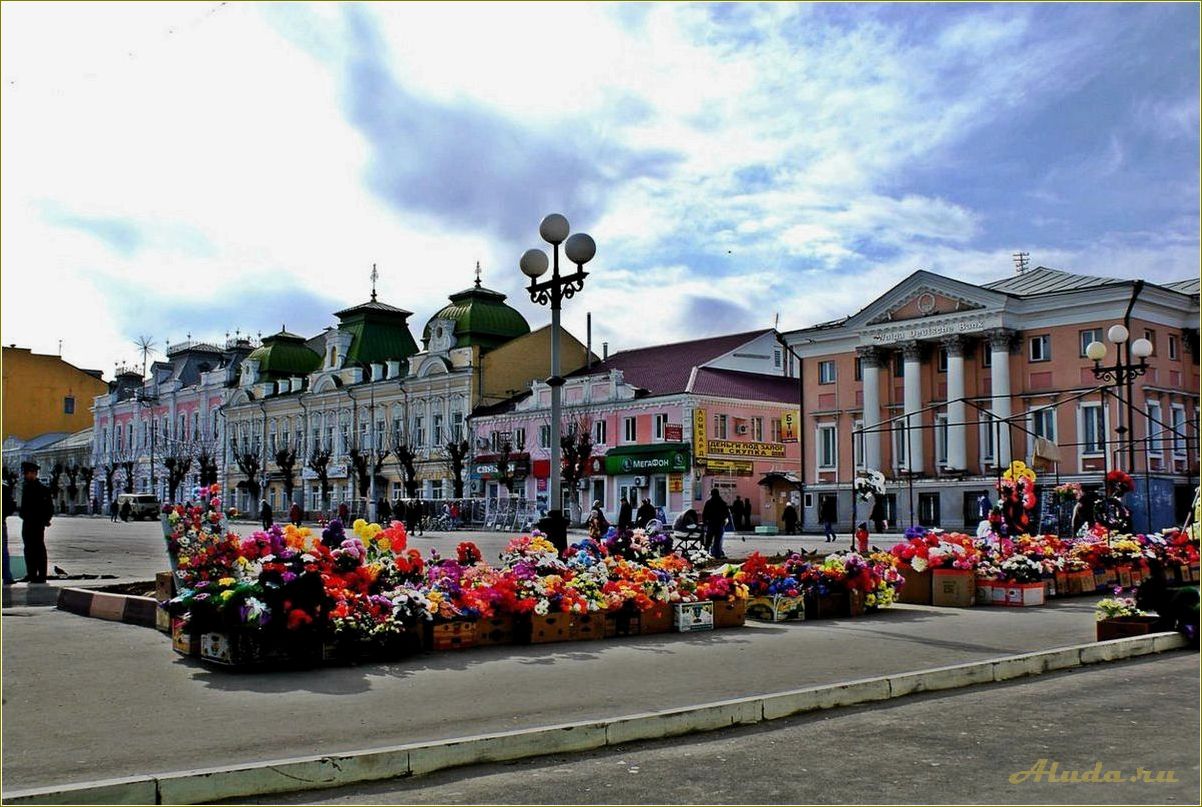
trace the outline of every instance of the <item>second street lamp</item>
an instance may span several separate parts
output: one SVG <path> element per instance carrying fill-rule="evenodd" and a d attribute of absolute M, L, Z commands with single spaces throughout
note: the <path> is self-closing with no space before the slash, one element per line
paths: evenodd
<path fill-rule="evenodd" d="M 1091 342 L 1086 348 L 1086 356 L 1093 361 L 1092 372 L 1095 378 L 1123 388 L 1125 393 L 1126 425 L 1116 430 L 1121 434 L 1126 431 L 1128 454 L 1127 473 L 1134 473 L 1135 459 L 1133 380 L 1147 372 L 1147 359 L 1153 353 L 1153 346 L 1148 339 L 1140 338 L 1128 344 L 1129 329 L 1121 324 L 1115 324 L 1109 328 L 1106 338 L 1116 346 L 1115 364 L 1106 366 L 1102 364 L 1108 352 L 1105 344 L 1099 341 Z M 1138 359 L 1139 363 L 1135 364 L 1132 359 Z"/>
<path fill-rule="evenodd" d="M 546 526 L 549 537 L 561 552 L 565 550 L 567 522 L 562 512 L 561 417 L 561 397 L 564 380 L 560 375 L 560 314 L 562 299 L 569 299 L 582 289 L 587 273 L 582 267 L 595 256 L 596 246 L 592 238 L 583 232 L 569 236 L 570 225 L 564 216 L 553 212 L 544 218 L 539 229 L 541 237 L 553 247 L 553 260 L 549 262 L 546 254 L 540 249 L 527 249 L 520 261 L 521 271 L 531 280 L 527 290 L 533 303 L 550 306 L 552 314 L 550 358 L 550 376 L 546 382 L 551 388 L 550 461 L 550 498 Z M 562 243 L 567 259 L 576 264 L 576 271 L 569 275 L 559 275 L 559 251 Z M 539 281 L 551 265 L 552 273 L 550 279 Z"/>

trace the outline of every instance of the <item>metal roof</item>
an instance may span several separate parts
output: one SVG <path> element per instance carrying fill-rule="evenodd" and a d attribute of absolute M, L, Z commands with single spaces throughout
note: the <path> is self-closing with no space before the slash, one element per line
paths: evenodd
<path fill-rule="evenodd" d="M 985 288 L 1016 296 L 1027 296 L 1085 289 L 1103 285 L 1129 284 L 1130 280 L 1085 275 L 1072 273 L 1041 266 L 1006 278 L 982 285 Z"/>
<path fill-rule="evenodd" d="M 1182 293 L 1190 295 L 1199 295 L 1200 291 L 1200 278 L 1193 278 L 1164 284 L 1160 284 L 1165 288 Z"/>
<path fill-rule="evenodd" d="M 375 312 L 399 315 L 410 316 L 412 312 L 393 306 L 373 300 L 343 310 L 335 313 L 335 316 L 341 319 L 346 317 L 352 314 L 364 312 Z"/>

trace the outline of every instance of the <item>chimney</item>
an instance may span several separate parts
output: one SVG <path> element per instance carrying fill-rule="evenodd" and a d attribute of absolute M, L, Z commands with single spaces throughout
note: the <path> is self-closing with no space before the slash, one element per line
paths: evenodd
<path fill-rule="evenodd" d="M 287 379 L 282 379 L 277 382 L 277 390 L 278 394 L 286 394 L 290 392 L 290 381 Z"/>
<path fill-rule="evenodd" d="M 400 362 L 397 360 L 387 360 L 387 379 L 393 379 L 399 376 L 400 370 Z"/>
<path fill-rule="evenodd" d="M 384 365 L 380 363 L 371 363 L 371 381 L 375 382 L 383 379 L 384 375 Z"/>
<path fill-rule="evenodd" d="M 602 343 L 603 357 L 603 361 L 608 359 L 609 346 L 607 341 Z"/>

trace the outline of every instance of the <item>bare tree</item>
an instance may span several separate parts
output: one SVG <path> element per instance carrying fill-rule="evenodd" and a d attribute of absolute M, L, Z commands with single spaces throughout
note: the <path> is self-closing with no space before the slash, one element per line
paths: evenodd
<path fill-rule="evenodd" d="M 381 436 L 376 440 L 380 447 L 373 447 L 371 439 L 363 441 L 357 436 L 348 452 L 357 490 L 357 496 L 366 498 L 370 493 L 370 487 L 372 478 L 380 477 L 386 461 L 393 451 L 388 446 L 387 436 Z M 360 446 L 360 441 L 367 444 Z"/>
<path fill-rule="evenodd" d="M 580 502 L 579 482 L 588 476 L 588 464 L 593 448 L 593 436 L 591 419 L 583 415 L 576 418 L 566 418 L 562 426 L 561 445 L 561 477 L 563 486 L 571 491 L 571 520 L 578 523 L 581 521 L 582 508 Z"/>
<path fill-rule="evenodd" d="M 307 467 L 313 471 L 316 476 L 320 486 L 321 505 L 323 510 L 328 510 L 331 487 L 329 480 L 329 465 L 332 455 L 332 448 L 328 446 L 323 446 L 315 442 L 307 461 Z"/>
<path fill-rule="evenodd" d="M 444 446 L 448 467 L 452 477 L 454 494 L 455 499 L 463 498 L 464 492 L 464 471 L 470 451 L 470 445 L 467 440 L 456 441 L 452 440 Z"/>
<path fill-rule="evenodd" d="M 280 445 L 274 455 L 274 460 L 283 478 L 284 497 L 286 502 L 292 502 L 295 489 L 295 469 L 300 448 L 300 437 L 288 445 Z"/>
<path fill-rule="evenodd" d="M 64 465 L 61 461 L 57 461 L 51 465 L 48 485 L 48 489 L 52 503 L 57 503 L 58 495 L 62 489 L 60 481 L 65 469 Z"/>
<path fill-rule="evenodd" d="M 167 472 L 168 494 L 170 502 L 175 503 L 179 487 L 186 478 L 192 467 L 194 461 L 195 447 L 182 441 L 176 441 L 165 449 L 165 455 L 162 460 L 162 464 Z"/>
<path fill-rule="evenodd" d="M 82 487 L 88 497 L 92 498 L 92 485 L 96 468 L 90 465 L 79 465 L 79 475 L 82 482 Z"/>
<path fill-rule="evenodd" d="M 231 452 L 238 467 L 244 478 L 246 490 L 253 501 L 259 499 L 261 491 L 259 480 L 259 474 L 261 470 L 261 459 L 258 453 L 250 450 L 241 450 L 236 439 L 231 439 Z"/>
<path fill-rule="evenodd" d="M 516 476 L 513 459 L 514 455 L 514 447 L 510 440 L 506 439 L 500 445 L 495 464 L 497 469 L 498 480 L 512 496 Z"/>
<path fill-rule="evenodd" d="M 199 483 L 203 488 L 218 483 L 218 463 L 216 439 L 202 438 L 196 442 L 195 456 L 197 467 Z"/>
<path fill-rule="evenodd" d="M 405 490 L 408 497 L 412 498 L 417 495 L 418 484 L 416 478 L 416 453 L 408 441 L 408 437 L 404 431 L 394 430 L 391 436 L 391 451 Z"/>
<path fill-rule="evenodd" d="M 80 466 L 73 461 L 70 464 L 66 465 L 63 471 L 67 478 L 68 482 L 66 489 L 67 497 L 66 508 L 68 512 L 74 513 L 76 509 L 77 501 L 79 490 L 78 482 L 80 473 Z"/>

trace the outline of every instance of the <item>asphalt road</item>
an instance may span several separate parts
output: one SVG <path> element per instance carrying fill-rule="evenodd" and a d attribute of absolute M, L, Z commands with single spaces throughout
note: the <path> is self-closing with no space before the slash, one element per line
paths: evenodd
<path fill-rule="evenodd" d="M 779 624 L 749 623 L 748 627 L 707 633 L 428 653 L 390 664 L 251 673 L 215 669 L 174 654 L 166 636 L 147 628 L 86 618 L 48 608 L 9 608 L 3 614 L 3 772 L 5 789 L 343 751 L 614 716 L 947 665 L 1093 640 L 1092 597 L 1031 609 L 898 607 L 861 618 Z M 1174 707 L 1161 705 L 1158 715 L 1177 715 Z"/>
<path fill-rule="evenodd" d="M 447 771 L 420 777 L 286 796 L 272 795 L 260 803 L 299 804 L 594 804 L 680 803 L 711 804 L 945 804 L 1199 804 L 1199 687 L 1197 654 L 1180 652 L 1172 655 L 951 692 L 905 698 L 879 705 L 844 709 L 685 738 L 641 743 L 573 756 L 556 756 Z M 1053 782 L 1030 773 L 1042 758 L 1059 775 L 1068 771 L 1115 770 L 1127 778 L 1146 768 L 1152 780 L 1117 783 Z"/>

